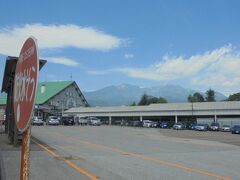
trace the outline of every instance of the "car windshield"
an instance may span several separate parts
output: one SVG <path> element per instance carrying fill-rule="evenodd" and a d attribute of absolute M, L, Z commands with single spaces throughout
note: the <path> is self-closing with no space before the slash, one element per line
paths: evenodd
<path fill-rule="evenodd" d="M 55 120 L 59 119 L 56 117 L 51 117 L 51 119 Z"/>

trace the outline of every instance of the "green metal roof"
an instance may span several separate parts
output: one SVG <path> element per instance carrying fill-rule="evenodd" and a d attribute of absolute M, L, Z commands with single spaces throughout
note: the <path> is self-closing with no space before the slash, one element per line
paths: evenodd
<path fill-rule="evenodd" d="M 4 96 L 0 97 L 0 105 L 6 105 L 7 100 L 7 96 Z"/>
<path fill-rule="evenodd" d="M 36 104 L 42 104 L 44 103 L 51 98 L 63 90 L 74 82 L 75 81 L 57 81 L 55 82 L 39 82 L 38 85 L 36 100 Z M 41 93 L 41 87 L 44 86 L 45 84 L 45 92 L 43 93 Z"/>
<path fill-rule="evenodd" d="M 42 104 L 49 100 L 49 99 L 53 97 L 60 92 L 73 83 L 75 81 L 56 81 L 54 82 L 39 82 L 38 85 L 37 93 L 36 98 L 36 104 Z M 4 104 L 5 105 L 7 100 L 7 96 L 0 96 L 0 104 Z M 41 86 L 42 86 L 45 85 L 45 92 L 43 93 L 41 93 Z"/>

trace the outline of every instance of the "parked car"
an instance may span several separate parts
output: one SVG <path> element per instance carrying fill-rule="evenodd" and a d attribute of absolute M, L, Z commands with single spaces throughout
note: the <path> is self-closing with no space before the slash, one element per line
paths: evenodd
<path fill-rule="evenodd" d="M 219 131 L 220 127 L 220 124 L 216 122 L 212 122 L 210 126 L 210 130 L 213 131 Z"/>
<path fill-rule="evenodd" d="M 160 128 L 170 128 L 169 123 L 167 122 L 163 122 L 160 124 Z"/>
<path fill-rule="evenodd" d="M 151 127 L 156 128 L 157 128 L 161 125 L 160 124 L 159 122 L 152 122 L 152 123 Z"/>
<path fill-rule="evenodd" d="M 234 127 L 233 125 L 231 132 L 232 130 L 232 134 L 240 134 L 240 125 L 236 125 Z"/>
<path fill-rule="evenodd" d="M 184 123 L 178 122 L 179 123 L 175 123 L 173 126 L 173 129 L 177 130 L 181 130 L 186 129 L 186 125 Z"/>
<path fill-rule="evenodd" d="M 49 116 L 46 122 L 46 125 L 57 125 L 58 126 L 60 124 L 58 118 L 59 117 L 53 116 Z"/>
<path fill-rule="evenodd" d="M 130 124 L 130 126 L 135 127 L 140 127 L 141 126 L 141 122 L 139 121 L 131 121 Z"/>
<path fill-rule="evenodd" d="M 78 124 L 83 125 L 88 125 L 88 118 L 86 117 L 80 117 L 78 120 Z"/>
<path fill-rule="evenodd" d="M 195 123 L 191 124 L 189 126 L 190 131 L 191 130 L 195 130 L 197 124 Z"/>
<path fill-rule="evenodd" d="M 95 117 L 88 117 L 88 121 L 90 125 L 95 126 L 100 126 L 101 124 L 101 120 Z"/>
<path fill-rule="evenodd" d="M 200 131 L 207 131 L 209 129 L 209 125 L 207 124 L 198 124 L 195 126 L 195 130 Z"/>
<path fill-rule="evenodd" d="M 226 132 L 230 132 L 231 130 L 231 126 L 229 125 L 223 125 L 220 129 L 221 131 Z"/>
<path fill-rule="evenodd" d="M 61 123 L 64 125 L 74 125 L 74 117 L 72 116 L 62 116 L 61 119 Z"/>
<path fill-rule="evenodd" d="M 149 120 L 143 120 L 143 127 L 147 127 L 148 128 L 152 127 L 153 122 Z"/>
<path fill-rule="evenodd" d="M 40 117 L 34 117 L 32 121 L 32 125 L 43 126 L 44 124 L 43 119 Z"/>

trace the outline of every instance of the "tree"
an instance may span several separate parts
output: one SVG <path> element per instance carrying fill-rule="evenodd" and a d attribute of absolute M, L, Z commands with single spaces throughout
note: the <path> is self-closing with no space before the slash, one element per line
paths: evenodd
<path fill-rule="evenodd" d="M 237 93 L 230 95 L 227 100 L 230 101 L 240 101 L 240 93 Z"/>
<path fill-rule="evenodd" d="M 134 100 L 131 105 L 130 103 L 130 106 L 136 106 L 136 102 Z"/>
<path fill-rule="evenodd" d="M 188 102 L 195 102 L 193 100 L 193 96 L 190 94 L 188 97 Z"/>
<path fill-rule="evenodd" d="M 148 106 L 150 104 L 157 104 L 159 101 L 160 100 L 156 97 L 149 97 L 147 102 Z"/>
<path fill-rule="evenodd" d="M 198 92 L 196 92 L 192 95 L 189 95 L 188 98 L 188 102 L 204 102 L 204 97 L 202 96 L 203 95 Z"/>
<path fill-rule="evenodd" d="M 148 95 L 144 93 L 141 98 L 141 99 L 138 104 L 139 105 L 145 105 L 154 104 L 163 103 L 167 103 L 167 100 L 162 97 L 157 98 L 157 97 L 152 96 L 148 96 Z"/>
<path fill-rule="evenodd" d="M 148 102 L 148 97 L 146 93 L 144 93 L 141 98 L 138 104 L 139 105 L 149 105 L 147 104 Z"/>
<path fill-rule="evenodd" d="M 211 89 L 210 89 L 206 91 L 206 101 L 209 102 L 214 102 L 215 100 L 215 91 Z"/>
<path fill-rule="evenodd" d="M 158 98 L 158 103 L 167 103 L 167 100 L 165 98 L 161 97 Z"/>

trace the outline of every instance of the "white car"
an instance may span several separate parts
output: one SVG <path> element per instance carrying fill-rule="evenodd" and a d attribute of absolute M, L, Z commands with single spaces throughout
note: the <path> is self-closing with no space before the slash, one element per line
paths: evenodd
<path fill-rule="evenodd" d="M 152 127 L 153 122 L 149 120 L 143 120 L 143 127 L 147 127 L 148 128 Z"/>

